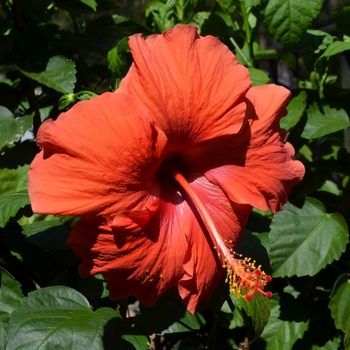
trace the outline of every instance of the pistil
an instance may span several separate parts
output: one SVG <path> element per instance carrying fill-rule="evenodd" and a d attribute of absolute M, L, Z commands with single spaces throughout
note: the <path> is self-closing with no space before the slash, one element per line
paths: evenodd
<path fill-rule="evenodd" d="M 214 239 L 214 242 L 209 242 L 209 244 L 213 244 L 214 248 L 218 252 L 218 256 L 222 262 L 222 267 L 227 269 L 227 274 L 226 281 L 229 285 L 230 293 L 234 294 L 238 297 L 243 297 L 249 301 L 256 292 L 264 295 L 268 298 L 271 298 L 272 294 L 271 292 L 264 292 L 263 289 L 267 283 L 271 281 L 271 276 L 267 275 L 261 270 L 261 266 L 256 266 L 254 261 L 249 258 L 242 259 L 242 256 L 235 253 L 225 242 L 217 230 L 215 225 L 211 217 L 199 197 L 182 174 L 176 170 L 171 171 L 172 176 L 191 200 L 197 209 L 201 216 L 206 228 Z"/>

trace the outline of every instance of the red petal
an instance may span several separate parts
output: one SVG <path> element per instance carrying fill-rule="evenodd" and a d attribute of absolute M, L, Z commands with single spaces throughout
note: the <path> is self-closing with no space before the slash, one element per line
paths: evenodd
<path fill-rule="evenodd" d="M 209 242 L 202 230 L 206 231 L 203 225 L 198 226 L 198 220 L 191 220 L 197 224 L 189 231 L 188 236 L 189 250 L 186 255 L 186 259 L 184 266 L 186 273 L 179 282 L 179 291 L 184 303 L 189 311 L 194 313 L 196 308 L 200 301 L 209 299 L 220 281 L 223 273 L 223 256 L 218 257 L 218 251 L 213 248 L 216 244 L 213 236 L 209 233 L 210 237 Z M 214 223 L 217 230 L 227 244 L 235 249 L 240 238 L 243 228 L 246 224 L 248 217 L 251 212 L 251 206 L 243 205 L 238 205 L 231 203 L 219 187 L 212 184 L 205 177 L 201 177 L 190 183 L 204 205 Z"/>
<path fill-rule="evenodd" d="M 132 295 L 136 297 L 147 306 L 151 306 L 157 299 L 161 295 L 170 288 L 176 285 L 184 272 L 183 263 L 188 244 L 183 226 L 182 214 L 184 203 L 175 206 L 170 202 L 162 202 L 156 212 L 143 214 L 139 211 L 135 213 L 131 212 L 125 214 L 121 220 L 114 220 L 112 226 L 107 225 L 99 220 L 92 221 L 82 220 L 75 226 L 68 243 L 73 247 L 76 255 L 82 258 L 82 264 L 79 271 L 83 277 L 94 274 L 101 273 L 107 278 L 111 298 L 116 300 Z M 147 216 L 148 220 L 142 220 Z"/>
<path fill-rule="evenodd" d="M 107 278 L 111 299 L 120 299 L 134 294 L 144 305 L 151 306 L 157 298 L 170 288 L 178 284 L 179 292 L 188 310 L 193 313 L 200 301 L 209 299 L 221 278 L 223 270 L 212 240 L 207 238 L 203 232 L 204 224 L 199 224 L 200 216 L 193 215 L 193 210 L 174 189 L 167 189 L 160 195 L 163 199 L 155 211 L 151 210 L 126 212 L 119 216 L 109 225 L 99 220 L 92 221 L 82 220 L 75 226 L 68 243 L 73 247 L 76 255 L 82 258 L 80 273 L 84 276 L 101 273 Z M 220 189 L 210 183 L 203 177 L 196 180 L 191 184 L 206 207 L 219 231 L 228 242 L 232 239 L 232 246 L 236 245 L 251 210 L 251 206 L 244 206 L 232 205 Z"/>
<path fill-rule="evenodd" d="M 62 113 L 56 121 L 48 120 L 41 126 L 37 138 L 37 142 L 43 149 L 36 157 L 31 166 L 29 173 L 29 191 L 34 212 L 64 215 L 110 215 L 121 209 L 130 209 L 153 199 L 160 191 L 159 186 L 155 180 L 155 175 L 160 162 L 161 153 L 167 141 L 163 132 L 154 126 L 148 113 L 144 108 L 129 97 L 118 93 L 106 93 L 89 101 L 84 101 L 79 103 L 66 113 Z"/>
<path fill-rule="evenodd" d="M 232 134 L 238 132 L 244 119 L 245 108 L 244 97 L 251 84 L 248 71 L 245 67 L 239 64 L 235 57 L 224 44 L 212 36 L 200 37 L 197 33 L 197 28 L 189 25 L 181 25 L 165 32 L 161 35 L 151 35 L 145 40 L 140 34 L 130 37 L 129 44 L 134 59 L 134 63 L 126 77 L 122 82 L 120 89 L 138 98 L 149 110 L 156 122 L 166 134 L 170 141 L 186 143 L 194 143 L 222 135 Z"/>
<path fill-rule="evenodd" d="M 290 95 L 289 90 L 273 85 L 252 88 L 247 95 L 248 100 L 247 121 L 239 134 L 210 141 L 204 147 L 184 156 L 184 161 L 200 171 L 213 183 L 219 185 L 234 203 L 248 204 L 263 210 L 270 208 L 273 212 L 280 210 L 285 202 L 290 191 L 302 178 L 304 174 L 304 166 L 298 161 L 292 160 L 295 151 L 290 144 L 283 144 L 281 136 L 283 132 L 279 126 L 279 120 L 285 113 L 285 107 Z"/>

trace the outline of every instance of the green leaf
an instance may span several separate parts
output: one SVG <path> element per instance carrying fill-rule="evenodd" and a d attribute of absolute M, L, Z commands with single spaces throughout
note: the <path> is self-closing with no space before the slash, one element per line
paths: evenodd
<path fill-rule="evenodd" d="M 267 84 L 270 80 L 270 79 L 262 70 L 254 68 L 248 68 L 250 75 L 250 77 L 253 83 L 252 86 L 256 86 L 263 85 Z"/>
<path fill-rule="evenodd" d="M 95 0 L 78 0 L 81 2 L 87 5 L 93 9 L 95 12 L 96 10 L 97 4 Z"/>
<path fill-rule="evenodd" d="M 0 330 L 0 349 L 5 349 L 7 334 L 7 328 L 11 315 L 21 303 L 21 300 L 23 297 L 20 284 L 10 275 L 7 271 L 0 267 Z"/>
<path fill-rule="evenodd" d="M 124 334 L 120 343 L 116 350 L 146 350 L 150 347 L 148 347 L 149 339 L 147 336 L 141 335 L 134 335 Z"/>
<path fill-rule="evenodd" d="M 315 102 L 308 108 L 307 113 L 307 121 L 301 136 L 307 139 L 314 139 L 337 131 L 342 130 L 350 126 L 349 119 L 348 115 L 344 109 L 336 109 L 326 105 L 323 106 L 323 113 L 319 108 L 318 104 Z"/>
<path fill-rule="evenodd" d="M 273 270 L 272 277 L 280 277 L 297 275 L 298 276 L 314 275 L 328 264 L 334 260 L 338 260 L 342 252 L 344 252 L 348 241 L 348 231 L 346 223 L 343 217 L 339 213 L 327 214 L 325 208 L 321 202 L 312 198 L 306 198 L 304 202 L 296 205 L 288 203 L 284 206 L 284 210 L 276 214 L 274 220 L 271 225 L 270 238 L 270 249 L 271 263 Z"/>
<path fill-rule="evenodd" d="M 23 74 L 36 81 L 60 92 L 65 93 L 72 93 L 75 85 L 76 79 L 76 71 L 74 62 L 71 60 L 69 60 L 62 56 L 55 56 L 50 58 L 45 71 L 39 73 L 27 72 L 20 69 Z"/>
<path fill-rule="evenodd" d="M 124 37 L 126 38 L 121 39 L 117 45 L 112 49 L 108 52 L 107 58 L 109 63 L 108 68 L 111 71 L 117 74 L 118 78 L 123 78 L 127 71 L 123 61 L 120 55 L 121 52 L 124 52 L 129 51 L 128 42 L 128 37 Z"/>
<path fill-rule="evenodd" d="M 245 311 L 247 315 L 251 317 L 252 321 L 252 325 L 255 331 L 255 335 L 254 339 L 256 339 L 260 336 L 264 329 L 268 321 L 270 313 L 270 304 L 269 300 L 264 296 L 260 294 L 255 294 L 251 300 L 247 301 L 243 298 L 238 298 L 233 295 L 229 295 L 236 307 Z"/>
<path fill-rule="evenodd" d="M 343 52 L 346 51 L 350 50 L 350 42 L 336 41 L 330 44 L 325 51 L 320 57 L 319 59 L 330 57 Z"/>
<path fill-rule="evenodd" d="M 32 125 L 33 115 L 26 115 L 19 118 L 15 118 L 11 112 L 6 107 L 0 106 L 0 131 L 1 129 L 0 138 L 0 151 L 4 146 L 12 144 L 18 141 Z"/>
<path fill-rule="evenodd" d="M 219 326 L 223 328 L 232 329 L 245 326 L 245 321 L 244 319 L 246 316 L 244 312 L 241 308 L 237 307 L 234 307 L 233 301 L 232 300 L 232 296 L 230 296 L 230 301 L 226 300 L 224 304 L 222 306 L 220 311 L 222 311 L 218 314 L 219 318 Z M 233 304 L 231 308 L 230 304 Z"/>
<path fill-rule="evenodd" d="M 349 314 L 350 306 L 350 281 L 349 281 L 346 273 L 344 273 L 336 281 L 332 291 L 329 306 L 333 318 L 335 322 L 336 327 L 346 333 L 349 338 L 350 335 L 350 312 Z"/>
<path fill-rule="evenodd" d="M 288 131 L 291 129 L 298 123 L 302 116 L 306 108 L 306 103 L 307 95 L 305 91 L 301 91 L 298 96 L 294 97 L 289 103 L 287 107 L 288 115 L 280 120 L 280 127 Z"/>
<path fill-rule="evenodd" d="M 19 209 L 24 207 L 25 205 L 29 205 L 30 203 L 29 197 L 27 192 L 18 192 L 16 193 L 8 194 L 4 196 L 0 197 L 0 227 L 5 227 L 6 224 L 10 217 L 16 215 Z"/>
<path fill-rule="evenodd" d="M 328 46 L 330 44 L 334 41 L 334 37 L 327 33 L 319 30 L 314 30 L 310 29 L 303 35 L 299 43 L 298 44 L 298 48 L 304 52 L 305 53 L 319 53 L 323 50 L 325 50 Z"/>
<path fill-rule="evenodd" d="M 108 344 L 108 349 L 113 349 L 116 345 L 121 337 L 121 328 L 122 320 L 120 314 L 116 311 L 110 308 L 102 308 L 93 313 L 87 300 L 79 292 L 67 287 L 53 287 L 43 288 L 30 293 L 26 298 L 22 299 L 22 303 L 12 315 L 8 327 L 8 337 L 9 341 L 6 350 L 23 350 L 52 349 L 56 348 L 65 349 L 87 349 L 96 350 L 105 349 L 104 345 Z"/>
<path fill-rule="evenodd" d="M 275 294 L 270 301 L 271 313 L 267 324 L 261 336 L 261 337 L 266 343 L 265 350 L 288 349 L 292 349 L 294 344 L 298 339 L 303 337 L 304 332 L 307 330 L 309 321 L 302 316 L 303 312 L 302 306 L 289 294 L 284 293 L 282 297 L 288 301 L 280 305 L 280 296 Z M 287 306 L 289 312 L 284 313 L 288 316 L 288 321 L 281 320 L 281 314 L 285 306 Z"/>
<path fill-rule="evenodd" d="M 34 222 L 30 224 L 22 226 L 22 233 L 27 237 L 27 241 L 43 249 L 53 251 L 65 250 L 70 248 L 66 243 L 69 237 L 69 231 L 66 226 L 62 225 L 61 221 L 57 219 L 53 219 L 53 220 Z"/>
<path fill-rule="evenodd" d="M 322 7 L 324 0 L 315 0 L 311 1 L 305 0 L 269 0 L 264 12 L 265 21 L 264 22 L 270 33 L 280 42 L 289 47 L 297 44 L 301 37 L 310 26 L 312 22 L 318 15 Z"/>
<path fill-rule="evenodd" d="M 9 169 L 5 168 L 0 170 L 0 197 L 5 195 L 27 190 L 27 184 L 28 180 L 27 173 L 29 169 L 29 165 L 25 165 L 14 169 Z"/>

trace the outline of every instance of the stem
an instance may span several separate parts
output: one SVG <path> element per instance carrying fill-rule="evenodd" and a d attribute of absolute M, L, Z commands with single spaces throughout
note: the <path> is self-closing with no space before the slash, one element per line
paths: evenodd
<path fill-rule="evenodd" d="M 239 47 L 235 40 L 231 37 L 230 36 L 230 40 L 231 42 L 234 46 L 236 50 L 241 56 L 245 62 L 246 66 L 251 67 L 251 63 L 246 57 L 242 51 Z"/>
<path fill-rule="evenodd" d="M 241 0 L 240 2 L 240 6 L 243 19 L 244 22 L 243 27 L 245 31 L 246 35 L 246 41 L 248 45 L 249 49 L 250 58 L 249 63 L 249 67 L 253 67 L 254 65 L 254 61 L 253 59 L 254 55 L 253 48 L 252 35 L 248 17 L 248 14 L 246 8 L 245 1 Z"/>
<path fill-rule="evenodd" d="M 240 1 L 240 6 L 243 19 L 244 23 L 243 27 L 246 33 L 246 40 L 249 44 L 251 40 L 251 34 L 250 27 L 248 19 L 248 15 L 246 9 L 245 3 L 244 1 Z"/>

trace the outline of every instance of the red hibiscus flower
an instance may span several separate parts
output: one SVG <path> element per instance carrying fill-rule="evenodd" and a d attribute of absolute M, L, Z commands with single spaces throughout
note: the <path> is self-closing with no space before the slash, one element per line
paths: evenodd
<path fill-rule="evenodd" d="M 117 299 L 133 295 L 146 305 L 151 305 L 171 287 L 176 286 L 183 301 L 189 311 L 193 313 L 200 301 L 209 299 L 226 269 L 231 291 L 249 298 L 256 292 L 264 293 L 263 288 L 270 278 L 245 260 L 236 259 L 233 252 L 253 207 L 265 210 L 269 208 L 275 213 L 282 208 L 292 187 L 300 181 L 305 170 L 300 162 L 292 160 L 294 151 L 291 145 L 282 142 L 283 136 L 279 123 L 290 95 L 287 89 L 273 85 L 252 88 L 248 70 L 240 64 L 226 46 L 212 36 L 200 37 L 195 27 L 182 25 L 158 35 L 151 35 L 146 40 L 140 35 L 131 36 L 129 43 L 134 61 L 120 88 L 114 93 L 106 93 L 87 101 L 80 102 L 56 120 L 48 120 L 40 127 L 36 143 L 43 148 L 33 161 L 29 175 L 29 191 L 34 212 L 39 213 L 80 216 L 68 242 L 82 261 L 79 272 L 84 276 L 101 273 L 106 277 L 111 298 Z"/>

